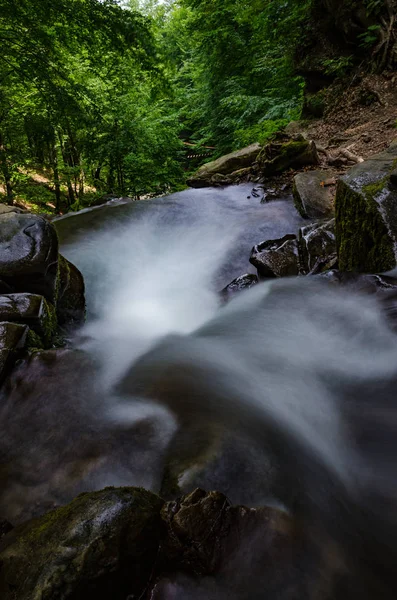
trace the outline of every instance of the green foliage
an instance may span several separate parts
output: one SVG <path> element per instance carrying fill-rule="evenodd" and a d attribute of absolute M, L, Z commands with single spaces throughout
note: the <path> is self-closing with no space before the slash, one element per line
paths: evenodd
<path fill-rule="evenodd" d="M 353 64 L 354 58 L 351 54 L 350 56 L 342 56 L 332 59 L 326 59 L 322 61 L 322 66 L 323 64 L 325 74 L 329 75 L 333 75 L 338 77 L 343 76 L 350 70 Z"/>
<path fill-rule="evenodd" d="M 379 39 L 380 28 L 381 29 L 380 25 L 372 25 L 367 28 L 368 29 L 357 37 L 360 39 L 360 46 L 367 49 L 371 49 Z"/>

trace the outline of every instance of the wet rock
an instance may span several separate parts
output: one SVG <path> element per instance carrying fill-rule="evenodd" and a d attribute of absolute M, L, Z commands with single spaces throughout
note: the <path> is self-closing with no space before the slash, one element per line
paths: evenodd
<path fill-rule="evenodd" d="M 261 149 L 260 145 L 256 143 L 235 152 L 230 153 L 204 165 L 187 181 L 188 185 L 195 188 L 207 187 L 213 185 L 226 185 L 227 180 L 231 182 L 226 176 L 251 166 L 255 161 Z"/>
<path fill-rule="evenodd" d="M 175 502 L 166 503 L 161 512 L 167 529 L 167 535 L 162 545 L 160 559 L 164 565 L 167 578 L 162 579 L 155 585 L 150 598 L 158 600 L 182 600 L 186 598 L 214 600 L 220 598 L 229 598 L 247 600 L 254 598 L 296 598 L 305 597 L 305 591 L 309 578 L 314 576 L 313 564 L 318 570 L 318 561 L 310 557 L 294 527 L 292 519 L 281 511 L 271 508 L 250 509 L 243 506 L 232 506 L 224 494 L 216 492 L 205 492 L 199 489 Z"/>
<path fill-rule="evenodd" d="M 49 344 L 57 329 L 57 321 L 54 307 L 47 302 L 43 296 L 22 293 L 20 294 L 7 294 L 0 295 L 0 320 L 26 324 L 45 341 L 45 343 Z"/>
<path fill-rule="evenodd" d="M 296 168 L 308 165 L 316 165 L 320 163 L 315 143 L 310 140 L 306 140 L 302 135 L 298 135 L 293 138 L 285 135 L 281 135 L 263 148 L 258 158 L 259 168 L 264 177 L 271 177 L 279 174 L 291 168 Z"/>
<path fill-rule="evenodd" d="M 0 322 L 0 381 L 2 381 L 11 369 L 19 355 L 25 346 L 28 333 L 28 327 L 23 325 L 7 322 Z"/>
<path fill-rule="evenodd" d="M 336 210 L 336 235 L 339 260 L 339 266 L 342 271 L 355 271 L 371 273 L 388 271 L 396 266 L 397 230 L 397 190 L 393 184 L 393 174 L 397 157 L 397 143 L 393 143 L 386 151 L 372 157 L 366 161 L 355 166 L 343 177 L 338 181 L 335 206 Z"/>
<path fill-rule="evenodd" d="M 0 540 L 13 529 L 13 528 L 12 524 L 5 520 L 0 520 Z"/>
<path fill-rule="evenodd" d="M 28 292 L 42 295 L 53 303 L 56 295 L 56 286 L 58 263 L 58 241 L 55 229 L 46 219 L 35 215 L 11 212 L 0 215 L 0 279 L 10 286 L 17 292 Z"/>
<path fill-rule="evenodd" d="M 301 271 L 306 274 L 317 274 L 330 269 L 334 268 L 337 263 L 337 258 L 335 232 L 335 219 L 314 223 L 301 228 L 299 232 L 299 255 Z"/>
<path fill-rule="evenodd" d="M 59 287 L 57 305 L 57 310 L 58 322 L 61 327 L 72 328 L 81 326 L 84 322 L 86 305 L 85 300 L 85 286 L 83 276 L 76 266 L 60 255 L 59 258 Z"/>
<path fill-rule="evenodd" d="M 232 299 L 234 296 L 242 291 L 249 289 L 258 283 L 259 281 L 257 276 L 253 274 L 245 274 L 239 277 L 238 277 L 225 287 L 221 292 L 221 298 L 226 302 Z"/>
<path fill-rule="evenodd" d="M 334 208 L 334 193 L 336 181 L 334 181 L 334 185 L 327 185 L 331 179 L 331 175 L 329 171 L 320 171 L 316 170 L 299 173 L 294 177 L 293 191 L 295 206 L 303 218 L 324 218 L 333 214 Z"/>
<path fill-rule="evenodd" d="M 251 252 L 250 263 L 254 265 L 257 269 L 259 277 L 267 278 L 270 277 L 278 277 L 295 276 L 299 274 L 298 259 L 298 243 L 295 235 L 287 235 L 282 238 L 275 240 L 269 240 L 255 246 Z"/>
<path fill-rule="evenodd" d="M 103 491 L 80 495 L 70 505 L 51 512 L 40 518 L 16 528 L 0 541 L 0 597 L 4 600 L 31 600 L 37 598 L 56 600 L 81 600 L 89 598 L 123 600 L 128 596 L 142 593 L 150 578 L 158 552 L 159 542 L 162 531 L 160 513 L 163 501 L 155 495 L 140 488 L 108 488 Z"/>

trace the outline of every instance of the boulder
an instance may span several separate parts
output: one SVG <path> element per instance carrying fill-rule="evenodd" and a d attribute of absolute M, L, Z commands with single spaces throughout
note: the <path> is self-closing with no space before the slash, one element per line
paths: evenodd
<path fill-rule="evenodd" d="M 193 176 L 189 178 L 187 182 L 189 186 L 196 188 L 207 187 L 213 185 L 225 185 L 230 181 L 226 176 L 245 168 L 249 167 L 254 164 L 261 150 L 261 146 L 257 143 L 244 148 L 221 157 L 216 160 L 203 165 Z"/>
<path fill-rule="evenodd" d="M 136 593 L 139 598 L 150 579 L 159 549 L 159 541 L 162 532 L 160 514 L 163 502 L 158 496 L 139 488 L 108 488 L 102 491 L 80 495 L 69 505 L 16 528 L 0 540 L 0 597 L 4 600 L 30 600 L 37 598 L 52 600 L 81 600 L 91 598 L 98 600 L 124 600 Z"/>
<path fill-rule="evenodd" d="M 3 204 L 0 204 L 0 215 L 6 214 L 9 213 L 21 213 L 25 212 L 20 208 L 15 206 L 11 206 Z"/>
<path fill-rule="evenodd" d="M 298 244 L 296 235 L 287 235 L 282 238 L 275 240 L 269 240 L 255 246 L 252 250 L 250 259 L 250 263 L 256 267 L 260 278 L 295 276 L 299 275 L 298 256 Z"/>
<path fill-rule="evenodd" d="M 336 243 L 335 234 L 335 219 L 310 224 L 300 229 L 299 234 L 299 258 L 301 271 L 305 274 L 317 274 L 333 268 L 337 263 Z"/>
<path fill-rule="evenodd" d="M 54 307 L 42 296 L 31 294 L 22 294 L 6 294 L 0 295 L 0 320 L 26 324 L 48 345 L 55 334 L 57 329 L 57 320 Z"/>
<path fill-rule="evenodd" d="M 84 323 L 86 306 L 85 299 L 85 286 L 83 277 L 78 268 L 61 255 L 59 255 L 59 283 L 57 304 L 56 306 L 59 325 L 68 329 L 81 326 Z"/>
<path fill-rule="evenodd" d="M 9 212 L 0 215 L 0 278 L 16 292 L 27 292 L 42 295 L 50 302 L 54 302 L 56 296 L 58 261 L 58 241 L 55 229 L 46 219 L 35 215 L 22 213 Z"/>
<path fill-rule="evenodd" d="M 249 289 L 255 285 L 259 282 L 258 277 L 254 274 L 245 274 L 240 276 L 235 279 L 224 288 L 221 292 L 221 298 L 226 302 L 232 299 L 234 296 L 242 291 Z"/>
<path fill-rule="evenodd" d="M 2 381 L 11 369 L 19 355 L 25 346 L 27 338 L 28 330 L 28 326 L 7 322 L 0 322 L 0 381 Z"/>
<path fill-rule="evenodd" d="M 277 509 L 267 508 L 249 509 L 242 506 L 232 506 L 224 494 L 217 492 L 207 492 L 197 489 L 191 493 L 179 499 L 166 503 L 162 508 L 161 513 L 167 532 L 161 549 L 163 562 L 176 570 L 180 570 L 195 576 L 208 576 L 227 570 L 236 554 L 254 555 L 259 552 L 263 561 L 262 568 L 266 567 L 271 572 L 270 564 L 273 560 L 282 559 L 274 550 L 280 538 L 288 538 L 291 522 L 289 516 Z"/>
<path fill-rule="evenodd" d="M 371 273 L 387 271 L 396 266 L 397 238 L 397 189 L 393 183 L 393 175 L 397 158 L 397 142 L 395 142 L 386 151 L 372 157 L 366 161 L 355 166 L 343 177 L 338 181 L 335 205 L 336 215 L 336 236 L 339 261 L 339 268 L 343 271 L 354 271 Z"/>
<path fill-rule="evenodd" d="M 264 177 L 270 177 L 278 175 L 291 168 L 298 168 L 309 165 L 316 165 L 320 163 L 315 143 L 313 141 L 305 139 L 301 134 L 291 138 L 287 135 L 281 134 L 263 148 L 258 157 L 259 169 Z"/>
<path fill-rule="evenodd" d="M 293 191 L 295 206 L 303 218 L 323 218 L 328 217 L 333 214 L 334 208 L 334 194 L 336 182 L 329 171 L 316 170 L 298 173 L 294 178 Z"/>

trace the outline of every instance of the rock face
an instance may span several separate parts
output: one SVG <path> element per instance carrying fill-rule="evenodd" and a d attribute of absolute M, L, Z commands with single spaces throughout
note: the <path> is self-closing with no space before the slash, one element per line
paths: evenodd
<path fill-rule="evenodd" d="M 221 298 L 226 302 L 232 299 L 234 296 L 242 291 L 249 289 L 258 283 L 258 277 L 253 274 L 244 274 L 234 280 L 224 288 L 221 292 Z"/>
<path fill-rule="evenodd" d="M 329 172 L 317 170 L 299 173 L 294 177 L 293 192 L 296 208 L 303 218 L 324 218 L 332 215 L 334 208 L 334 193 L 336 181 L 331 179 Z"/>
<path fill-rule="evenodd" d="M 4 600 L 30 600 L 37 598 L 56 600 L 81 600 L 89 598 L 123 600 L 128 596 L 137 592 L 141 593 L 150 578 L 157 554 L 162 531 L 160 513 L 163 502 L 160 498 L 142 489 L 136 488 L 109 489 L 79 496 L 68 506 L 49 513 L 45 516 L 14 529 L 0 541 L 0 597 Z"/>
<path fill-rule="evenodd" d="M 397 157 L 397 142 L 385 151 L 354 167 L 343 177 L 338 181 L 336 199 L 336 235 L 340 270 L 345 271 L 355 271 L 371 273 L 376 272 L 382 272 L 392 269 L 396 264 L 397 224 L 397 189 L 390 178 L 395 168 Z"/>
<path fill-rule="evenodd" d="M 0 383 L 2 382 L 17 358 L 24 348 L 26 343 L 28 331 L 28 327 L 23 325 L 7 322 L 0 322 Z"/>
<path fill-rule="evenodd" d="M 301 272 L 305 274 L 317 274 L 330 269 L 334 268 L 337 263 L 336 243 L 335 234 L 335 219 L 311 224 L 300 229 L 299 234 L 299 252 Z"/>
<path fill-rule="evenodd" d="M 308 165 L 315 165 L 319 164 L 319 159 L 314 141 L 306 140 L 301 134 L 291 138 L 287 135 L 281 134 L 272 142 L 266 145 L 261 152 L 258 158 L 259 167 L 260 171 L 264 177 L 271 177 L 280 174 L 288 169 L 302 167 Z"/>
<path fill-rule="evenodd" d="M 51 302 L 55 302 L 56 290 L 58 263 L 58 240 L 54 227 L 43 218 L 35 215 L 10 212 L 0 215 L 0 278 L 11 287 L 14 292 L 27 292 L 42 295 Z"/>
<path fill-rule="evenodd" d="M 299 272 L 298 261 L 298 243 L 295 235 L 287 235 L 280 239 L 266 241 L 254 247 L 251 253 L 250 262 L 257 268 L 259 277 L 263 278 L 276 277 L 297 276 Z"/>
<path fill-rule="evenodd" d="M 31 294 L 24 294 L 16 294 L 0 295 L 0 320 L 26 324 L 47 343 L 49 343 L 57 328 L 57 321 L 54 308 L 48 303 L 43 296 Z"/>
<path fill-rule="evenodd" d="M 57 304 L 56 306 L 59 325 L 67 328 L 80 326 L 84 323 L 85 317 L 85 286 L 83 276 L 76 266 L 60 255 L 59 258 L 59 286 Z"/>
<path fill-rule="evenodd" d="M 237 171 L 251 166 L 256 160 L 261 149 L 260 144 L 253 144 L 245 148 L 221 157 L 218 159 L 202 166 L 187 182 L 189 186 L 196 188 L 206 187 L 214 185 L 226 185 L 232 182 L 227 176 Z"/>

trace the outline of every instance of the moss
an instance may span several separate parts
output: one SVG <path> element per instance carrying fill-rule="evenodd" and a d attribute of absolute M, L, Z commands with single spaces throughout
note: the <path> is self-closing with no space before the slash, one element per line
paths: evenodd
<path fill-rule="evenodd" d="M 270 144 L 264 148 L 259 158 L 264 176 L 271 176 L 279 174 L 293 167 L 303 166 L 309 164 L 314 164 L 316 161 L 315 156 L 311 143 L 300 135 L 300 139 L 291 140 L 283 143 L 275 143 Z"/>
<path fill-rule="evenodd" d="M 393 245 L 374 198 L 385 186 L 386 178 L 363 187 L 363 193 L 354 190 L 341 179 L 338 184 L 336 200 L 336 235 L 339 260 L 339 267 L 341 271 L 353 271 L 373 273 L 391 270 L 395 265 L 395 259 Z"/>
<path fill-rule="evenodd" d="M 44 349 L 44 345 L 43 341 L 39 335 L 31 329 L 30 328 L 27 335 L 26 344 L 26 348 L 30 351 L 36 351 Z"/>
<path fill-rule="evenodd" d="M 44 309 L 45 313 L 43 316 L 42 326 L 43 328 L 43 338 L 45 343 L 47 347 L 50 346 L 53 338 L 57 334 L 58 324 L 56 312 L 54 305 L 44 300 Z"/>

